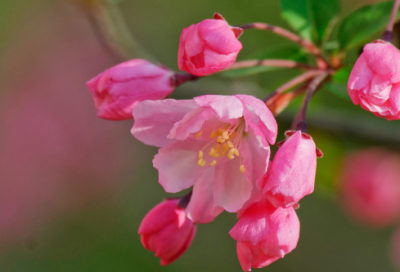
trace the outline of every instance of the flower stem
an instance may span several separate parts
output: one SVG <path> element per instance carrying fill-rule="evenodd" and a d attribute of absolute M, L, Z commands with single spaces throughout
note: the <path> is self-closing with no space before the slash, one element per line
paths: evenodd
<path fill-rule="evenodd" d="M 383 35 L 383 40 L 388 41 L 386 42 L 391 42 L 393 38 L 393 29 L 396 18 L 400 4 L 400 0 L 396 0 L 394 3 L 392 10 L 390 19 L 387 27 Z"/>
<path fill-rule="evenodd" d="M 302 107 L 299 112 L 294 121 L 292 127 L 293 130 L 300 130 L 305 133 L 306 133 L 307 126 L 305 121 L 307 109 L 309 103 L 314 93 L 322 82 L 324 81 L 329 74 L 329 72 L 324 72 L 318 76 L 314 78 L 308 86 Z"/>
<path fill-rule="evenodd" d="M 270 99 L 279 94 L 295 86 L 312 78 L 324 72 L 320 70 L 310 70 L 294 78 L 288 82 L 284 84 L 275 90 L 266 97 L 263 101 L 266 102 Z"/>
<path fill-rule="evenodd" d="M 200 78 L 199 76 L 196 76 L 189 73 L 175 73 L 174 78 L 174 86 L 177 87 L 188 81 L 194 81 Z"/>
<path fill-rule="evenodd" d="M 317 67 L 289 60 L 271 59 L 267 59 L 263 60 L 252 60 L 240 61 L 235 63 L 223 70 L 224 71 L 235 69 L 250 67 L 263 66 L 279 67 L 290 68 L 311 69 L 318 69 Z"/>
<path fill-rule="evenodd" d="M 185 209 L 189 203 L 191 199 L 192 193 L 192 191 L 190 191 L 187 195 L 182 197 L 179 201 L 178 204 L 181 208 Z"/>
<path fill-rule="evenodd" d="M 299 96 L 300 94 L 304 93 L 308 86 L 309 82 L 305 82 L 304 84 L 292 91 L 285 93 L 281 94 L 277 94 L 272 97 L 265 102 L 266 105 L 270 110 L 273 114 L 275 116 L 279 114 L 290 104 L 292 100 Z"/>
<path fill-rule="evenodd" d="M 328 67 L 329 65 L 328 61 L 325 59 L 321 52 L 311 41 L 304 39 L 293 33 L 287 30 L 280 27 L 264 23 L 260 23 L 256 22 L 257 23 L 251 23 L 241 26 L 240 27 L 240 28 L 245 29 L 259 29 L 271 31 L 288 39 L 293 41 L 294 42 L 299 44 L 316 57 L 317 59 L 318 64 L 319 68 L 323 68 L 324 69 Z"/>

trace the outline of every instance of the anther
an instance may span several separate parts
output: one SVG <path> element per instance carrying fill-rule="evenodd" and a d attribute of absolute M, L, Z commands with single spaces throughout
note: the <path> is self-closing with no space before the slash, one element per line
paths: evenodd
<path fill-rule="evenodd" d="M 229 150 L 229 145 L 225 143 L 224 143 L 222 147 L 223 147 L 223 149 L 225 152 Z"/>
<path fill-rule="evenodd" d="M 229 138 L 228 131 L 224 131 L 221 136 L 223 136 L 221 137 L 225 140 L 228 140 Z"/>
<path fill-rule="evenodd" d="M 226 141 L 225 140 L 220 134 L 220 137 L 219 135 L 217 139 L 218 143 L 222 144 Z"/>
<path fill-rule="evenodd" d="M 198 156 L 200 159 L 203 158 L 203 151 L 199 151 L 199 155 Z"/>
<path fill-rule="evenodd" d="M 216 160 L 213 160 L 210 164 L 210 166 L 213 166 L 217 163 Z"/>
<path fill-rule="evenodd" d="M 246 170 L 244 166 L 245 165 L 241 165 L 239 169 L 241 173 L 244 173 Z"/>
<path fill-rule="evenodd" d="M 214 131 L 212 131 L 210 135 L 210 138 L 216 138 L 217 137 L 217 133 Z"/>
<path fill-rule="evenodd" d="M 228 148 L 234 148 L 234 146 L 232 142 L 230 141 L 228 141 L 227 144 Z"/>
<path fill-rule="evenodd" d="M 196 134 L 196 138 L 198 138 L 202 136 L 202 131 L 200 131 Z"/>
<path fill-rule="evenodd" d="M 205 166 L 206 162 L 204 159 L 200 158 L 198 161 L 198 165 L 201 167 Z"/>

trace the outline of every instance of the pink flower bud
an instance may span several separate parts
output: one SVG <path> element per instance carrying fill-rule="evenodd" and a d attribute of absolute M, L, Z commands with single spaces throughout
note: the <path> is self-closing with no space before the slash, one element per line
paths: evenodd
<path fill-rule="evenodd" d="M 161 265 L 165 266 L 173 262 L 181 256 L 189 247 L 194 237 L 196 230 L 195 224 L 190 220 L 187 217 L 184 209 L 178 205 L 179 200 L 175 199 L 166 200 L 155 207 L 145 216 L 139 228 L 139 232 L 143 246 L 148 250 L 154 252 L 156 257 L 160 258 Z"/>
<path fill-rule="evenodd" d="M 341 180 L 341 198 L 344 209 L 351 217 L 364 224 L 374 228 L 379 228 L 388 226 L 392 224 L 398 219 L 400 219 L 400 158 L 397 154 L 377 148 L 373 148 L 357 152 L 347 157 L 344 161 Z"/>
<path fill-rule="evenodd" d="M 132 118 L 132 111 L 136 104 L 144 100 L 156 100 L 166 98 L 174 89 L 174 72 L 162 67 L 157 66 L 145 60 L 139 59 L 127 61 L 110 68 L 87 82 L 87 86 L 92 93 L 96 107 L 98 111 L 98 116 L 104 119 L 115 120 L 123 120 Z"/>
<path fill-rule="evenodd" d="M 286 208 L 276 208 L 267 200 L 265 199 L 260 202 L 249 207 L 242 216 L 230 232 L 230 236 L 237 241 L 237 252 L 240 263 L 244 271 L 251 271 L 251 267 L 256 268 L 262 268 L 277 260 L 293 250 L 296 246 L 299 238 L 300 224 L 293 207 Z"/>
<path fill-rule="evenodd" d="M 270 168 L 264 177 L 258 183 L 259 188 L 262 189 L 266 197 L 277 207 L 288 207 L 294 205 L 306 195 L 311 194 L 314 189 L 316 170 L 316 164 L 317 152 L 321 152 L 317 148 L 311 136 L 300 131 L 295 132 L 287 130 L 286 134 L 288 137 L 280 147 L 273 160 Z"/>
<path fill-rule="evenodd" d="M 221 70 L 233 64 L 234 63 L 239 52 L 242 48 L 242 44 L 237 40 L 237 36 L 242 33 L 237 28 L 233 28 L 221 17 L 217 14 L 216 19 L 207 19 L 195 25 L 191 25 L 183 30 L 180 39 L 178 58 L 178 63 L 179 69 L 190 73 L 197 76 L 205 76 Z"/>
<path fill-rule="evenodd" d="M 377 116 L 392 120 L 400 119 L 400 51 L 390 43 L 378 40 L 373 43 L 365 45 L 363 52 L 355 64 L 348 81 L 348 88 L 349 94 L 354 104 L 359 105 L 364 109 L 373 113 Z"/>

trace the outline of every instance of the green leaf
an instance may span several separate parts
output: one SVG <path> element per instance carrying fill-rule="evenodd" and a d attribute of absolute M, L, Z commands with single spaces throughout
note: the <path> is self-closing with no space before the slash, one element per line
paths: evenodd
<path fill-rule="evenodd" d="M 387 2 L 382 2 L 375 4 L 363 6 L 344 18 L 339 28 L 338 37 L 341 49 L 348 49 L 365 43 L 375 34 L 385 28 L 389 21 L 390 15 L 393 5 L 392 0 Z M 396 20 L 400 19 L 400 13 L 398 13 L 396 19 Z"/>
<path fill-rule="evenodd" d="M 303 63 L 307 63 L 307 55 L 299 46 L 290 44 L 291 45 L 283 45 L 267 49 L 253 55 L 248 59 L 256 59 L 260 60 L 269 59 L 279 59 L 292 60 Z M 229 70 L 221 73 L 223 76 L 232 78 L 237 77 L 242 77 L 270 71 L 275 71 L 280 69 L 284 69 L 283 67 L 261 66 L 257 66 L 253 67 L 249 67 Z"/>
<path fill-rule="evenodd" d="M 347 102 L 353 103 L 348 93 L 347 87 L 347 83 L 352 69 L 352 66 L 348 66 L 343 68 L 339 70 L 334 74 L 332 78 L 332 82 L 326 83 L 324 86 L 327 91 L 336 97 Z"/>
<path fill-rule="evenodd" d="M 338 0 L 329 0 L 325 1 L 317 0 L 281 0 L 281 8 L 283 17 L 289 24 L 293 28 L 304 38 L 313 41 L 322 41 L 330 31 L 339 13 L 340 8 Z"/>

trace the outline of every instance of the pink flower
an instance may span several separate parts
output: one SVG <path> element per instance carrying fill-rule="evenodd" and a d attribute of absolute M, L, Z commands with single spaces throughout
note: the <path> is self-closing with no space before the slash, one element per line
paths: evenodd
<path fill-rule="evenodd" d="M 144 100 L 154 100 L 163 99 L 173 92 L 174 88 L 174 72 L 162 67 L 157 66 L 145 60 L 139 59 L 127 61 L 110 68 L 87 82 L 87 86 L 92 93 L 96 107 L 98 111 L 98 116 L 104 119 L 115 120 L 123 120 L 132 118 L 132 111 L 136 104 Z"/>
<path fill-rule="evenodd" d="M 296 246 L 299 238 L 300 224 L 293 207 L 286 208 L 276 208 L 267 200 L 265 199 L 260 202 L 248 208 L 236 224 L 229 233 L 237 242 L 237 252 L 240 263 L 244 271 L 251 271 L 251 267 L 256 268 L 261 268 L 267 266 L 278 259 L 284 257 L 284 255 L 292 251 Z"/>
<path fill-rule="evenodd" d="M 300 132 L 288 131 L 284 134 L 288 137 L 280 147 L 273 160 L 270 169 L 267 173 L 264 178 L 259 181 L 257 185 L 262 189 L 267 198 L 277 207 L 288 207 L 295 204 L 306 195 L 311 194 L 314 189 L 316 170 L 316 166 L 317 150 L 314 142 L 310 135 Z"/>
<path fill-rule="evenodd" d="M 400 218 L 400 156 L 392 152 L 376 148 L 356 152 L 348 156 L 344 161 L 341 180 L 341 188 L 342 202 L 346 212 L 353 218 L 362 223 L 374 228 L 379 228 L 388 226 L 392 224 Z"/>
<path fill-rule="evenodd" d="M 359 105 L 364 109 L 373 113 L 377 116 L 386 118 L 388 120 L 393 120 L 400 119 L 400 53 L 398 49 L 391 44 L 380 40 L 365 45 L 364 50 L 355 64 L 351 73 L 348 83 L 348 88 L 349 94 L 354 104 Z"/>
<path fill-rule="evenodd" d="M 242 44 L 237 39 L 243 30 L 236 28 L 232 28 L 219 14 L 215 14 L 217 19 L 207 19 L 195 25 L 192 25 L 187 28 L 183 29 L 180 39 L 178 58 L 178 63 L 179 69 L 190 73 L 197 76 L 205 76 L 221 70 L 233 64 L 234 63 L 239 52 L 242 48 Z"/>
<path fill-rule="evenodd" d="M 167 192 L 176 193 L 194 185 L 192 198 L 187 208 L 189 218 L 197 223 L 209 223 L 224 209 L 230 212 L 237 212 L 250 198 L 254 182 L 263 176 L 267 169 L 270 153 L 269 142 L 273 144 L 276 138 L 277 130 L 277 124 L 272 114 L 263 102 L 251 96 L 243 95 L 228 96 L 214 95 L 205 95 L 189 100 L 180 100 L 144 101 L 138 104 L 133 112 L 135 123 L 131 131 L 136 138 L 146 144 L 161 147 L 152 163 L 159 173 L 159 182 Z"/>
<path fill-rule="evenodd" d="M 189 247 L 195 235 L 196 227 L 194 223 L 186 217 L 185 210 L 178 205 L 179 201 L 178 199 L 172 199 L 170 200 L 166 200 L 155 207 L 145 216 L 139 228 L 139 232 L 143 246 L 147 249 L 155 253 L 156 257 L 160 258 L 161 265 L 165 266 L 177 260 Z"/>

